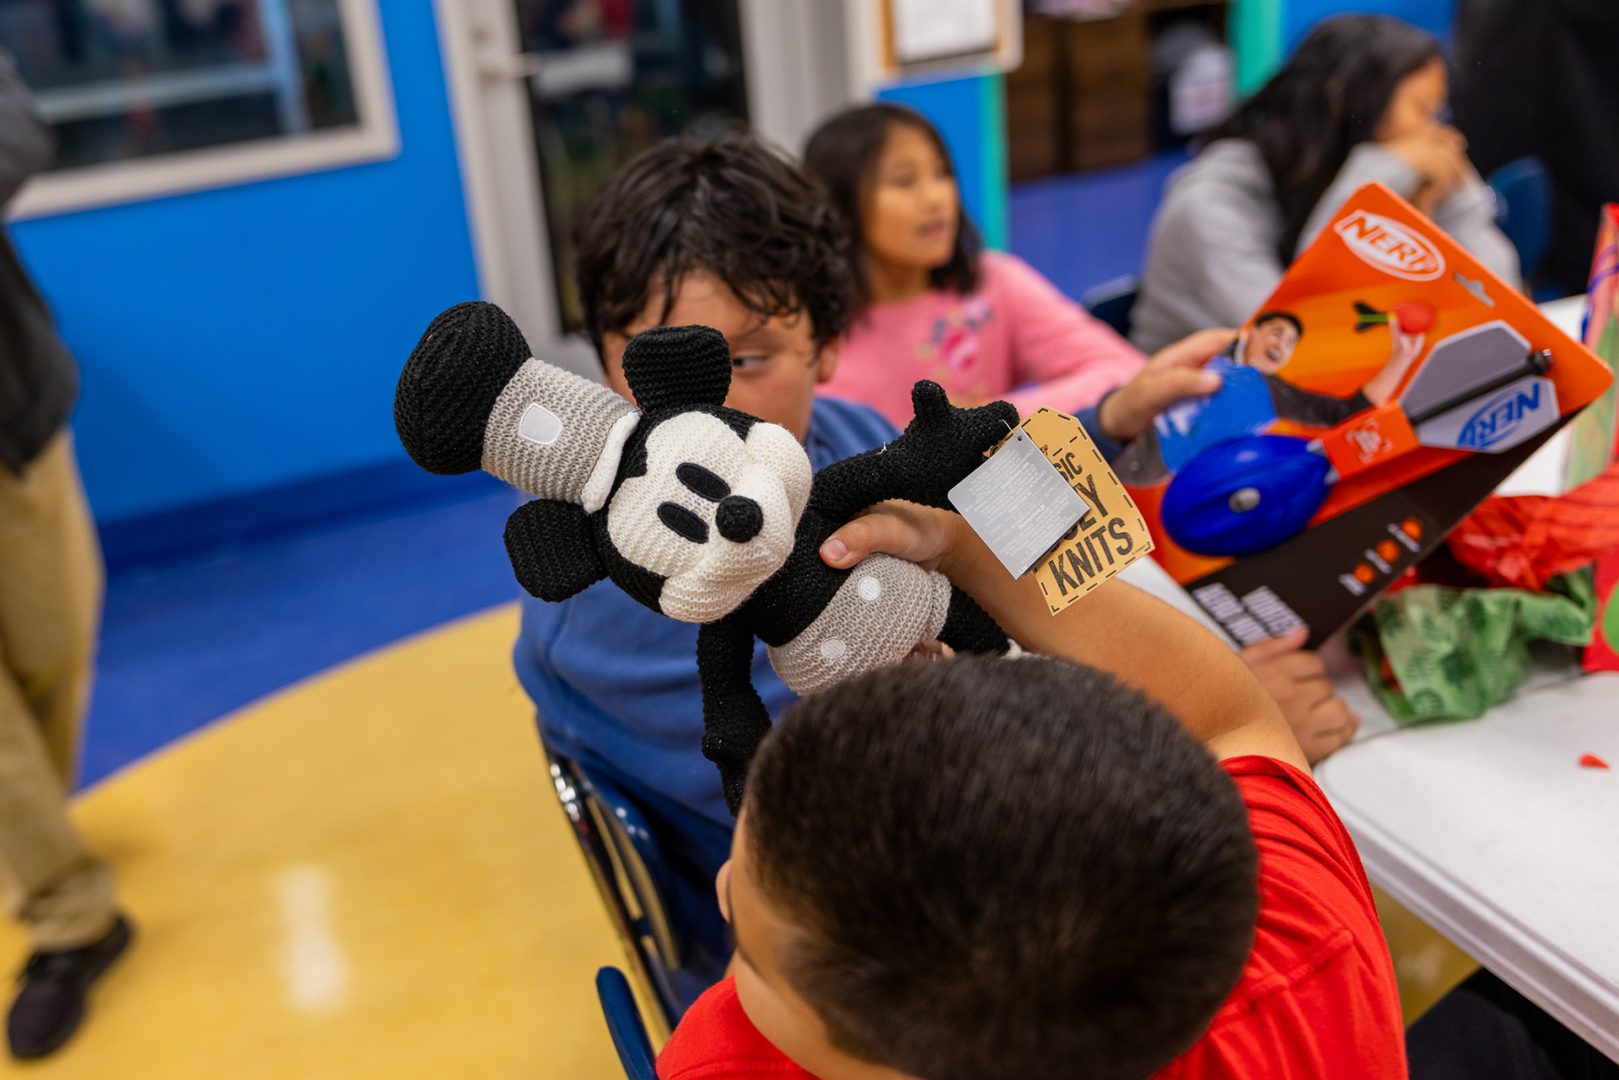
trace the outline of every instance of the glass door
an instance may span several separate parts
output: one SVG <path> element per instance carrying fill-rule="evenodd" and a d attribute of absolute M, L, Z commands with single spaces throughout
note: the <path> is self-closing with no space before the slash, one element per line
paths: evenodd
<path fill-rule="evenodd" d="M 436 0 L 483 294 L 512 313 L 540 355 L 581 372 L 596 372 L 595 356 L 577 335 L 579 308 L 572 281 L 572 242 L 579 214 L 613 172 L 636 153 L 666 136 L 703 135 L 748 125 L 793 152 L 815 121 L 850 98 L 843 5 L 839 0 Z"/>
<path fill-rule="evenodd" d="M 578 215 L 615 170 L 640 151 L 665 136 L 703 134 L 746 125 L 749 119 L 738 0 L 512 0 L 523 54 L 532 125 L 557 306 L 565 332 L 579 328 L 580 308 L 571 283 L 572 242 Z"/>

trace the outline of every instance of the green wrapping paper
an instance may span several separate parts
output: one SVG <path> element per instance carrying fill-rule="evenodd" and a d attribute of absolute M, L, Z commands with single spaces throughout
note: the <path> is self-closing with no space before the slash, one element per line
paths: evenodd
<path fill-rule="evenodd" d="M 1402 725 L 1440 719 L 1476 718 L 1511 693 L 1524 678 L 1531 641 L 1542 640 L 1577 646 L 1590 643 L 1596 615 L 1596 597 L 1587 571 L 1552 578 L 1545 593 L 1509 588 L 1460 588 L 1432 585 L 1410 586 L 1384 598 L 1352 630 L 1351 643 L 1366 665 L 1368 679 L 1385 708 Z"/>

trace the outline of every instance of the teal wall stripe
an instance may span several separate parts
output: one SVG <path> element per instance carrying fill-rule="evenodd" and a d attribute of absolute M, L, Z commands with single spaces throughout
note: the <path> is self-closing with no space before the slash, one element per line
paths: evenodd
<path fill-rule="evenodd" d="M 1005 140 L 1006 124 L 1004 76 L 995 74 L 982 77 L 980 114 L 982 147 L 982 186 L 984 209 L 981 223 L 987 245 L 996 249 L 1006 249 L 1008 240 L 1009 221 L 1007 204 L 1008 192 L 1008 170 Z"/>

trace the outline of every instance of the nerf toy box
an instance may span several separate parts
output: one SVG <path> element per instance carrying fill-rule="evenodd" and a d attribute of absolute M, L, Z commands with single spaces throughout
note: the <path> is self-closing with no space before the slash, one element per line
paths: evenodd
<path fill-rule="evenodd" d="M 1605 206 L 1590 275 L 1584 341 L 1610 369 L 1619 370 L 1619 203 Z M 1619 460 L 1619 387 L 1611 387 L 1579 419 L 1574 428 L 1567 479 L 1570 489 L 1586 482 Z M 1598 608 L 1595 634 L 1583 657 L 1586 671 L 1619 670 L 1619 550 L 1611 550 L 1597 559 L 1594 578 Z"/>
<path fill-rule="evenodd" d="M 1404 201 L 1379 184 L 1360 188 L 1290 269 L 1226 355 L 1210 362 L 1223 378 L 1216 394 L 1169 409 L 1113 463 L 1151 529 L 1157 560 L 1236 641 L 1244 645 L 1306 625 L 1312 646 L 1347 624 L 1403 573 L 1437 546 L 1445 535 L 1560 426 L 1608 387 L 1610 373 L 1586 348 L 1555 327 L 1523 295 L 1499 280 Z"/>

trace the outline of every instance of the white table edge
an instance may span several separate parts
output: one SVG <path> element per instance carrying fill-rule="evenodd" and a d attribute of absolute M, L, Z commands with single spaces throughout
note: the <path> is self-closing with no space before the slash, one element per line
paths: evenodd
<path fill-rule="evenodd" d="M 1619 1014 L 1619 993 L 1591 972 L 1559 953 L 1537 952 L 1537 964 L 1527 965 L 1498 946 L 1504 925 L 1511 925 L 1515 931 L 1525 932 L 1513 917 L 1470 889 L 1471 907 L 1444 903 L 1422 884 L 1444 874 L 1431 863 L 1420 859 L 1402 843 L 1347 805 L 1334 801 L 1334 807 L 1354 839 L 1369 878 L 1413 914 L 1614 1061 L 1619 1062 L 1619 1032 L 1610 1021 Z M 1451 879 L 1454 889 L 1465 888 Z"/>

